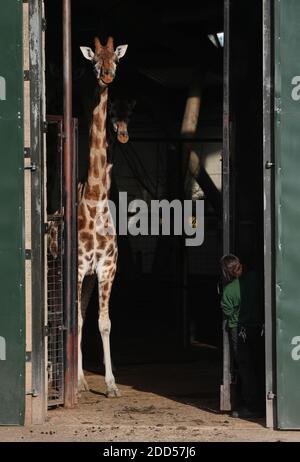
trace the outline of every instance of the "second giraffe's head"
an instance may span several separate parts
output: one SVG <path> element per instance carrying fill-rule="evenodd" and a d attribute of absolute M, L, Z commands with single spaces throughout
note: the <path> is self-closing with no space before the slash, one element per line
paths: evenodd
<path fill-rule="evenodd" d="M 109 110 L 110 120 L 112 124 L 113 129 L 117 136 L 118 141 L 124 144 L 129 141 L 128 126 L 131 115 L 136 103 L 135 101 L 130 101 L 121 99 L 117 99 L 114 101 L 110 102 L 109 106 Z"/>
<path fill-rule="evenodd" d="M 80 48 L 85 58 L 92 61 L 94 69 L 95 74 L 100 86 L 105 87 L 111 83 L 114 79 L 118 62 L 120 58 L 121 58 L 125 55 L 128 45 L 123 45 L 119 46 L 114 50 L 113 38 L 109 37 L 106 45 L 102 45 L 99 38 L 97 36 L 95 39 L 95 52 L 93 52 L 91 48 L 82 46 Z"/>

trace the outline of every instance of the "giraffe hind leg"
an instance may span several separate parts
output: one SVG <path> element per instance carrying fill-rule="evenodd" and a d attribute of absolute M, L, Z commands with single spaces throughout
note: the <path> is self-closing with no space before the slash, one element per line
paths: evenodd
<path fill-rule="evenodd" d="M 84 323 L 88 306 L 95 286 L 96 280 L 96 275 L 89 275 L 84 278 L 82 286 L 81 295 L 81 306 L 80 310 L 81 318 L 81 328 L 80 343 L 78 353 L 81 357 L 80 358 L 80 368 L 78 376 L 78 388 L 79 392 L 84 391 L 89 391 L 89 387 L 86 380 L 84 376 L 82 364 L 82 330 Z"/>

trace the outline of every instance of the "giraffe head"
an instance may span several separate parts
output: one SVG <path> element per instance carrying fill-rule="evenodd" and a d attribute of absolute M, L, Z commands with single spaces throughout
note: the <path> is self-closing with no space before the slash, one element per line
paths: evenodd
<path fill-rule="evenodd" d="M 111 83 L 114 79 L 118 62 L 120 58 L 121 58 L 125 55 L 128 45 L 123 45 L 119 46 L 114 50 L 113 38 L 109 37 L 106 45 L 102 45 L 99 38 L 95 36 L 95 52 L 93 52 L 91 48 L 87 47 L 80 47 L 81 50 L 85 58 L 92 61 L 94 69 L 95 74 L 100 86 L 105 87 Z"/>
<path fill-rule="evenodd" d="M 118 99 L 110 103 L 109 110 L 110 119 L 113 126 L 113 128 L 117 135 L 118 141 L 122 143 L 126 143 L 129 141 L 128 126 L 129 120 L 136 102 L 132 101 L 122 100 Z"/>

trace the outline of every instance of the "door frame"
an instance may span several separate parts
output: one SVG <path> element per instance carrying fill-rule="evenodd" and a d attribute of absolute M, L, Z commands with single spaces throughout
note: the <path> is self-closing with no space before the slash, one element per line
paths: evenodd
<path fill-rule="evenodd" d="M 223 88 L 223 142 L 222 165 L 222 186 L 223 208 L 223 247 L 222 251 L 223 255 L 230 253 L 232 249 L 232 235 L 233 229 L 232 222 L 231 185 L 230 158 L 231 147 L 230 124 L 230 34 L 230 22 L 231 0 L 224 0 L 224 42 L 223 75 L 224 79 Z M 220 388 L 220 410 L 225 411 L 231 410 L 231 390 L 230 355 L 229 339 L 226 320 L 223 317 L 223 382 Z"/>
<path fill-rule="evenodd" d="M 264 279 L 265 301 L 265 376 L 266 382 L 265 386 L 266 398 L 266 426 L 274 428 L 276 420 L 276 377 L 275 360 L 276 356 L 275 349 L 275 333 L 274 274 L 274 246 L 275 242 L 274 237 L 274 178 L 273 119 L 274 109 L 273 104 L 274 98 L 273 94 L 274 82 L 273 59 L 273 19 L 274 13 L 272 0 L 263 0 L 263 23 L 262 27 L 263 41 L 263 166 L 264 172 L 263 176 L 264 204 Z"/>

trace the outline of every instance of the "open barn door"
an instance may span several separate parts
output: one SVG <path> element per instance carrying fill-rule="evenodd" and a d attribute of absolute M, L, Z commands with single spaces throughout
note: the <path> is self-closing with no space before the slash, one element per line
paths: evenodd
<path fill-rule="evenodd" d="M 0 202 L 1 214 L 0 237 L 0 288 L 1 294 L 0 329 L 0 425 L 19 425 L 24 423 L 25 411 L 25 296 L 24 292 L 25 280 L 24 205 L 24 165 L 23 142 L 24 138 L 23 115 L 23 95 L 22 22 L 23 12 L 21 2 L 13 1 L 1 1 L 0 26 L 0 136 L 3 149 L 1 159 L 0 184 Z"/>
<path fill-rule="evenodd" d="M 277 413 L 277 427 L 281 429 L 300 429 L 300 408 L 299 393 L 300 371 L 300 313 L 299 309 L 300 299 L 299 271 L 300 261 L 299 229 L 300 223 L 300 208 L 299 203 L 300 185 L 299 181 L 300 163 L 299 151 L 300 141 L 299 125 L 300 121 L 300 80 L 299 63 L 300 31 L 299 27 L 300 15 L 300 3 L 296 0 L 290 0 L 283 2 L 276 0 L 274 4 L 274 66 L 275 70 L 274 119 L 274 137 L 275 165 L 274 169 L 275 183 L 275 259 L 276 315 L 276 373 L 277 389 L 275 394 Z"/>
<path fill-rule="evenodd" d="M 267 421 L 272 427 L 273 365 L 272 350 L 273 346 L 272 323 L 272 240 L 271 177 L 272 173 L 271 140 L 271 46 L 270 38 L 271 28 L 271 2 L 258 0 L 251 4 L 243 5 L 237 0 L 224 0 L 224 91 L 223 148 L 223 254 L 233 253 L 239 256 L 246 267 L 255 269 L 259 275 L 264 275 L 265 285 L 266 356 L 267 384 Z M 223 382 L 221 388 L 221 409 L 225 411 L 230 410 L 236 403 L 235 394 L 236 390 L 235 379 L 236 373 L 230 353 L 227 325 L 224 320 L 223 331 Z M 256 368 L 262 372 L 264 365 L 264 353 L 262 350 Z M 263 393 L 262 375 L 260 371 L 257 375 L 261 392 Z"/>

